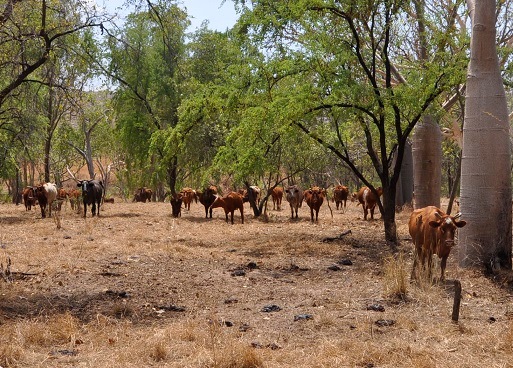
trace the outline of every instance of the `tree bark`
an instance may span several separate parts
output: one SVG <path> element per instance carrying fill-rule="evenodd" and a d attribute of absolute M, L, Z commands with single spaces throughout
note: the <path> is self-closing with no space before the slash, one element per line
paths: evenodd
<path fill-rule="evenodd" d="M 415 208 L 422 208 L 431 205 L 440 207 L 441 175 L 442 149 L 441 150 L 442 137 L 440 129 L 435 119 L 432 115 L 425 115 L 422 122 L 417 124 L 413 137 L 413 170 L 415 201 Z M 414 3 L 417 20 L 419 46 L 418 55 L 421 62 L 428 61 L 428 41 L 426 35 L 426 31 L 424 15 L 425 4 L 423 0 L 415 0 Z"/>
<path fill-rule="evenodd" d="M 512 228 L 511 157 L 507 103 L 497 55 L 495 19 L 496 4 L 494 0 L 478 0 L 468 3 L 472 22 L 471 55 L 467 75 L 467 87 L 463 141 L 461 185 L 461 212 L 468 225 L 460 230 L 459 264 L 464 267 L 483 266 L 489 271 L 495 271 L 501 268 L 511 269 L 512 239 Z"/>
<path fill-rule="evenodd" d="M 442 139 L 442 135 L 439 127 L 432 115 L 426 115 L 423 120 L 415 128 L 413 144 L 413 160 L 415 204 L 415 208 L 421 208 L 432 205 L 440 208 L 441 182 L 441 171 L 442 151 L 441 147 Z"/>

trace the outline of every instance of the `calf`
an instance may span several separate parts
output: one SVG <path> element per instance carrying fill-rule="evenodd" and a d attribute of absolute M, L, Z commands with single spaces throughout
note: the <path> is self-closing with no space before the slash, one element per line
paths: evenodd
<path fill-rule="evenodd" d="M 65 202 L 68 198 L 68 194 L 66 190 L 67 189 L 61 188 L 58 190 L 56 201 L 57 205 L 57 209 L 60 211 L 62 207 L 63 202 Z"/>
<path fill-rule="evenodd" d="M 318 221 L 318 214 L 319 210 L 323 203 L 324 199 L 324 191 L 318 187 L 314 186 L 304 192 L 305 201 L 310 208 L 311 214 L 311 221 L 314 222 L 314 210 L 315 212 L 315 221 Z"/>
<path fill-rule="evenodd" d="M 272 189 L 269 189 L 268 194 L 271 195 L 273 203 L 273 210 L 277 209 L 278 211 L 281 210 L 281 206 L 284 190 L 282 187 L 276 187 Z"/>
<path fill-rule="evenodd" d="M 453 216 L 448 215 L 438 208 L 433 205 L 412 211 L 409 222 L 409 232 L 412 238 L 416 252 L 412 272 L 412 278 L 417 278 L 416 270 L 419 260 L 424 269 L 427 259 L 428 273 L 429 277 L 431 276 L 432 260 L 432 255 L 435 254 L 441 259 L 441 281 L 445 280 L 445 272 L 447 259 L 454 244 L 455 233 L 457 228 L 460 228 L 466 225 L 466 221 L 458 221 L 460 214 Z"/>
<path fill-rule="evenodd" d="M 381 186 L 376 189 L 378 196 L 372 192 L 370 188 L 366 187 L 362 187 L 357 194 L 357 199 L 362 206 L 364 211 L 364 220 L 367 220 L 367 216 L 370 210 L 371 219 L 374 219 L 374 212 L 376 205 L 379 200 L 379 196 L 381 196 L 383 192 Z"/>
<path fill-rule="evenodd" d="M 141 202 L 146 203 L 146 201 L 151 202 L 151 199 L 153 192 L 151 189 L 144 187 L 140 187 L 142 188 L 138 188 L 134 194 L 133 202 Z"/>
<path fill-rule="evenodd" d="M 79 214 L 80 210 L 81 196 L 81 191 L 77 189 L 70 189 L 72 190 L 68 190 L 68 196 L 70 204 L 71 210 L 76 210 Z"/>
<path fill-rule="evenodd" d="M 22 193 L 23 200 L 26 210 L 31 210 L 32 206 L 35 206 L 37 198 L 35 194 L 35 192 L 34 187 L 26 186 L 28 187 L 25 187 Z"/>
<path fill-rule="evenodd" d="M 212 210 L 211 206 L 214 201 L 215 201 L 217 193 L 217 187 L 216 187 L 212 185 L 207 188 L 205 188 L 203 192 L 198 191 L 197 193 L 198 199 L 203 206 L 204 204 L 205 210 L 205 218 L 208 218 L 208 214 L 210 211 L 210 218 L 212 218 Z"/>
<path fill-rule="evenodd" d="M 196 191 L 190 188 L 183 188 L 181 192 L 180 193 L 182 196 L 183 203 L 185 209 L 190 210 L 190 206 L 193 200 L 197 203 L 198 199 Z"/>
<path fill-rule="evenodd" d="M 339 205 L 343 211 L 345 211 L 348 197 L 349 193 L 349 191 L 348 187 L 342 185 L 338 185 L 334 188 L 333 195 L 333 201 L 335 202 L 337 211 L 339 209 Z"/>
<path fill-rule="evenodd" d="M 228 222 L 228 213 L 232 214 L 231 215 L 231 223 L 234 224 L 234 211 L 239 208 L 241 215 L 241 221 L 244 225 L 243 202 L 243 197 L 239 193 L 235 192 L 231 192 L 223 197 L 217 196 L 215 200 L 210 207 L 210 209 L 221 207 L 224 209 L 226 217 L 226 222 Z"/>
<path fill-rule="evenodd" d="M 303 200 L 303 192 L 297 185 L 293 185 L 288 187 L 285 191 L 286 197 L 286 199 L 289 203 L 291 211 L 291 217 L 293 220 L 294 216 L 294 212 L 295 214 L 295 218 L 298 218 L 298 208 L 302 206 L 301 205 Z"/>
<path fill-rule="evenodd" d="M 100 206 L 102 199 L 104 191 L 103 182 L 96 180 L 82 180 L 77 182 L 77 187 L 80 187 L 82 190 L 82 195 L 84 208 L 83 215 L 84 219 L 86 217 L 87 205 L 92 205 L 91 210 L 93 218 L 96 214 L 100 215 Z"/>
<path fill-rule="evenodd" d="M 46 183 L 38 185 L 35 189 L 35 195 L 39 203 L 41 210 L 42 218 L 46 218 L 46 210 L 48 206 L 48 213 L 51 218 L 52 204 L 56 200 L 57 196 L 57 186 L 53 183 Z"/>
<path fill-rule="evenodd" d="M 181 211 L 183 199 L 183 196 L 181 192 L 179 193 L 175 193 L 175 194 L 171 196 L 171 200 L 170 201 L 172 209 L 172 216 L 176 218 L 181 216 Z"/>

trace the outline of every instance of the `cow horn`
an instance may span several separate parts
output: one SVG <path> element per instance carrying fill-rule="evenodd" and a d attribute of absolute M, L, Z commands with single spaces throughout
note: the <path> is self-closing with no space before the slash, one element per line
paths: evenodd
<path fill-rule="evenodd" d="M 457 219 L 461 217 L 462 216 L 461 212 L 458 212 L 454 217 L 454 219 Z"/>

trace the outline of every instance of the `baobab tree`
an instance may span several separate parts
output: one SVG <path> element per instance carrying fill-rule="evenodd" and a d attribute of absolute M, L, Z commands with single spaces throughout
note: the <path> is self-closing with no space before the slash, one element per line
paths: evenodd
<path fill-rule="evenodd" d="M 467 75 L 467 84 L 463 138 L 460 209 L 468 225 L 460 231 L 460 240 L 459 261 L 461 266 L 485 266 L 490 272 L 502 268 L 511 269 L 512 239 L 512 230 L 511 155 L 507 103 L 499 63 L 496 44 L 496 2 L 492 0 L 467 0 L 472 24 L 471 52 Z"/>

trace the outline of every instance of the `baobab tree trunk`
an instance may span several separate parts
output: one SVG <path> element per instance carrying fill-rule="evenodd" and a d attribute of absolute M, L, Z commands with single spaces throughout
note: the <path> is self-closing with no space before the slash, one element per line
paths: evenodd
<path fill-rule="evenodd" d="M 507 104 L 499 66 L 496 44 L 496 30 L 495 26 L 496 4 L 494 0 L 469 0 L 468 4 L 472 21 L 471 56 L 467 74 L 467 86 L 463 140 L 460 209 L 468 225 L 460 230 L 459 264 L 464 267 L 485 266 L 488 271 L 495 271 L 500 268 L 511 269 L 512 239 L 512 227 L 511 158 Z"/>
<path fill-rule="evenodd" d="M 416 127 L 414 131 L 412 152 L 413 156 L 413 170 L 415 201 L 414 208 L 422 208 L 431 205 L 440 207 L 441 179 L 442 147 L 441 149 L 442 136 L 440 129 L 433 115 L 426 114 L 423 119 Z M 414 0 L 413 2 L 417 16 L 418 38 L 418 57 L 421 62 L 425 62 L 429 59 L 428 50 L 428 44 L 425 20 L 425 9 L 426 5 L 424 0 Z"/>
<path fill-rule="evenodd" d="M 417 124 L 414 132 L 413 147 L 412 151 L 413 155 L 414 186 L 415 200 L 415 208 L 421 208 L 432 205 L 440 208 L 441 173 L 442 151 L 441 146 L 442 136 L 440 128 L 432 115 L 426 115 L 421 123 Z"/>

